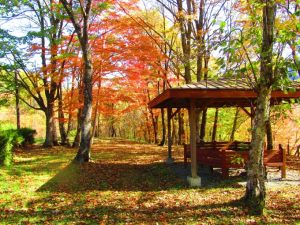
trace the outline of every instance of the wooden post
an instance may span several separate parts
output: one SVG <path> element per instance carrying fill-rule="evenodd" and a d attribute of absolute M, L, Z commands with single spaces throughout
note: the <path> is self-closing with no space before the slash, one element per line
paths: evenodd
<path fill-rule="evenodd" d="M 174 162 L 174 160 L 172 158 L 172 139 L 171 122 L 172 108 L 167 108 L 167 120 L 168 136 L 168 157 L 166 161 L 167 164 L 170 164 Z"/>
<path fill-rule="evenodd" d="M 196 136 L 196 108 L 195 103 L 192 99 L 190 103 L 189 114 L 190 134 L 190 139 L 191 159 L 191 177 L 188 177 L 188 181 L 191 187 L 197 187 L 201 186 L 201 180 L 199 176 L 198 178 L 197 171 L 197 163 Z"/>

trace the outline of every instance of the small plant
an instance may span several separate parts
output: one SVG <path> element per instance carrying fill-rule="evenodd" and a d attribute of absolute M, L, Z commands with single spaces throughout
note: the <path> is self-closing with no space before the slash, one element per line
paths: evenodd
<path fill-rule="evenodd" d="M 234 156 L 232 156 L 231 159 L 231 163 L 233 164 L 244 165 L 245 163 L 244 158 L 240 156 L 236 155 Z"/>

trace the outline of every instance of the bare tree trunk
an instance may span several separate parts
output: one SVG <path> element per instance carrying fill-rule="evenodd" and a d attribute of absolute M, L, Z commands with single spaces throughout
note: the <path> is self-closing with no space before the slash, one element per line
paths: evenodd
<path fill-rule="evenodd" d="M 76 133 L 72 146 L 73 148 L 78 147 L 79 147 L 80 143 L 80 137 L 81 129 L 81 125 L 80 121 L 82 110 L 80 109 L 78 109 L 77 116 L 77 126 Z"/>
<path fill-rule="evenodd" d="M 204 141 L 206 130 L 206 123 L 207 113 L 207 109 L 203 109 L 202 114 L 202 118 L 200 132 L 200 141 Z"/>
<path fill-rule="evenodd" d="M 171 121 L 172 123 L 172 144 L 175 143 L 179 142 L 178 141 L 178 137 L 177 136 L 178 132 L 176 132 L 176 128 L 177 128 L 175 124 L 176 124 L 175 122 L 177 115 L 173 117 Z"/>
<path fill-rule="evenodd" d="M 212 141 L 216 141 L 217 126 L 218 122 L 218 116 L 219 110 L 220 109 L 216 108 L 214 121 L 212 135 Z"/>
<path fill-rule="evenodd" d="M 237 126 L 238 115 L 239 113 L 239 109 L 237 106 L 234 119 L 233 124 L 233 125 L 230 137 L 230 141 L 233 141 L 234 139 L 235 134 Z"/>
<path fill-rule="evenodd" d="M 59 84 L 58 91 L 58 114 L 59 128 L 61 140 L 61 144 L 64 145 L 69 145 L 68 140 L 68 139 L 65 127 L 65 118 L 63 110 L 63 99 L 62 90 L 62 86 L 63 85 Z"/>
<path fill-rule="evenodd" d="M 183 142 L 182 137 L 184 133 L 184 121 L 183 114 L 180 110 L 178 113 L 178 145 L 181 145 Z"/>
<path fill-rule="evenodd" d="M 45 112 L 46 122 L 46 136 L 45 141 L 43 145 L 45 147 L 52 147 L 53 145 L 53 115 L 54 117 L 53 107 L 52 105 L 48 105 Z"/>
<path fill-rule="evenodd" d="M 272 129 L 270 119 L 270 117 L 266 122 L 266 126 L 267 142 L 267 150 L 272 150 L 273 148 L 273 144 Z"/>
<path fill-rule="evenodd" d="M 99 117 L 98 115 L 99 101 L 100 95 L 101 81 L 99 81 L 98 84 L 98 88 L 97 92 L 96 103 L 94 115 L 92 125 L 92 135 L 91 144 L 93 144 L 94 136 L 95 138 L 96 127 L 97 121 Z"/>
<path fill-rule="evenodd" d="M 57 131 L 56 122 L 53 118 L 52 127 L 53 125 L 53 145 L 55 146 L 59 146 L 58 138 Z"/>
<path fill-rule="evenodd" d="M 161 115 L 162 127 L 162 139 L 159 145 L 159 146 L 163 146 L 165 144 L 166 132 L 165 116 L 164 110 L 162 107 L 161 111 Z"/>

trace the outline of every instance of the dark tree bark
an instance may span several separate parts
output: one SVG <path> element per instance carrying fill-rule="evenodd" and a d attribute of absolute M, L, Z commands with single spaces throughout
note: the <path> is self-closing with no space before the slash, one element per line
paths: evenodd
<path fill-rule="evenodd" d="M 59 84 L 58 91 L 58 116 L 59 128 L 61 140 L 61 144 L 64 145 L 69 145 L 69 143 L 66 130 L 65 127 L 65 118 L 63 110 L 63 99 L 62 90 L 62 86 L 63 85 Z"/>
<path fill-rule="evenodd" d="M 183 143 L 182 138 L 182 137 L 184 133 L 184 121 L 183 114 L 180 110 L 178 113 L 178 145 L 181 145 Z"/>
<path fill-rule="evenodd" d="M 161 114 L 162 130 L 162 139 L 159 145 L 159 146 L 163 146 L 165 144 L 166 140 L 166 131 L 165 116 L 165 112 L 163 108 L 161 110 Z"/>
<path fill-rule="evenodd" d="M 206 123 L 207 113 L 207 109 L 203 109 L 202 114 L 202 118 L 200 132 L 200 141 L 204 141 L 205 136 L 206 132 Z"/>
<path fill-rule="evenodd" d="M 265 186 L 265 173 L 263 163 L 264 140 L 265 136 L 266 123 L 269 119 L 270 101 L 273 78 L 272 58 L 273 52 L 273 38 L 276 7 L 275 2 L 270 0 L 265 0 L 263 8 L 263 35 L 260 58 L 261 56 L 260 78 L 257 85 L 257 94 L 258 94 L 254 119 L 254 124 L 252 130 L 252 137 L 248 163 L 247 180 L 245 199 L 249 208 L 249 213 L 257 215 L 262 215 L 264 210 L 266 193 Z"/>

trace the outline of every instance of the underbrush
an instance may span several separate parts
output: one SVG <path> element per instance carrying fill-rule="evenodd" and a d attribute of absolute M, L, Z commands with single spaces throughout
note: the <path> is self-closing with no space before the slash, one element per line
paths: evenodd
<path fill-rule="evenodd" d="M 12 165 L 13 159 L 13 153 L 14 147 L 19 146 L 25 146 L 28 144 L 33 144 L 34 142 L 34 136 L 36 132 L 35 130 L 29 128 L 13 129 L 13 125 L 5 124 L 0 126 L 0 165 L 8 166 L 8 167 Z"/>

